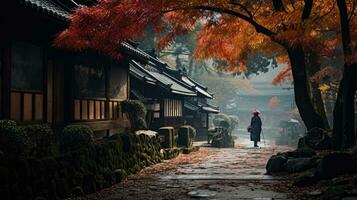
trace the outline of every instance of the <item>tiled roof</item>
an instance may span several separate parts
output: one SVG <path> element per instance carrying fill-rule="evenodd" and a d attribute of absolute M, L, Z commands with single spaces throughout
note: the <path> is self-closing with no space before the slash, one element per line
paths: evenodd
<path fill-rule="evenodd" d="M 162 83 L 170 87 L 172 93 L 174 93 L 189 96 L 196 96 L 196 93 L 193 91 L 185 87 L 167 75 L 163 73 L 157 72 L 150 72 L 154 77 Z"/>
<path fill-rule="evenodd" d="M 67 10 L 60 5 L 55 2 L 51 0 L 18 0 L 25 5 L 43 13 L 50 15 L 57 18 L 61 20 L 68 21 L 70 15 L 70 11 Z"/>
<path fill-rule="evenodd" d="M 157 82 L 157 80 L 153 79 L 139 64 L 134 61 L 130 63 L 130 75 L 134 76 L 135 77 L 140 80 L 144 81 L 149 84 L 156 84 Z"/>
<path fill-rule="evenodd" d="M 185 108 L 194 111 L 198 111 L 212 113 L 218 113 L 220 112 L 219 107 L 211 105 L 205 102 L 198 102 L 187 100 L 185 100 L 184 105 Z"/>
<path fill-rule="evenodd" d="M 213 95 L 211 94 L 207 91 L 208 89 L 207 87 L 201 84 L 194 80 L 190 77 L 184 72 L 180 70 L 169 68 L 166 64 L 163 68 L 162 66 L 162 70 L 174 77 L 181 82 L 186 85 L 190 88 L 196 91 L 197 93 L 206 98 L 213 99 Z"/>
<path fill-rule="evenodd" d="M 192 81 L 192 79 L 191 79 L 187 76 L 182 75 L 181 78 L 181 80 L 189 85 L 194 88 L 197 92 L 198 93 L 204 96 L 204 97 L 212 99 L 214 97 L 208 92 L 207 92 L 205 88 L 203 88 L 197 84 L 198 83 Z"/>
<path fill-rule="evenodd" d="M 126 52 L 124 53 L 129 53 L 131 55 L 140 59 L 146 59 L 144 60 L 149 61 L 157 65 L 164 66 L 165 64 L 165 63 L 158 59 L 150 55 L 144 51 L 140 49 L 133 46 L 126 42 L 122 42 L 121 45 L 121 49 L 122 49 Z"/>
<path fill-rule="evenodd" d="M 202 110 L 206 112 L 213 113 L 219 113 L 220 111 L 218 108 L 212 107 L 209 105 L 205 106 L 202 106 Z"/>
<path fill-rule="evenodd" d="M 148 70 L 137 62 L 133 60 L 132 59 L 130 66 L 130 74 L 136 77 L 140 80 L 144 80 L 147 83 L 156 84 L 168 90 L 172 93 L 180 95 L 189 96 L 196 96 L 196 93 L 188 88 L 180 84 L 178 81 L 171 77 L 169 75 L 159 71 L 150 71 Z"/>

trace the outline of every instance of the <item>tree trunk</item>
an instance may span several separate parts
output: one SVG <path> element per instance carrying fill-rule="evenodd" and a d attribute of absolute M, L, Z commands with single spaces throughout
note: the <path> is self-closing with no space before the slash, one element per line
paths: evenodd
<path fill-rule="evenodd" d="M 355 120 L 354 99 L 356 91 L 357 77 L 357 64 L 345 64 L 343 77 L 340 83 L 337 97 L 333 113 L 334 118 L 333 133 L 332 132 L 333 145 L 335 149 L 348 148 L 356 144 L 355 127 Z"/>
<path fill-rule="evenodd" d="M 332 128 L 333 126 L 333 111 L 335 102 L 334 93 L 330 90 L 329 90 L 326 95 L 325 99 L 326 113 L 327 118 L 329 123 Z"/>
<path fill-rule="evenodd" d="M 323 120 L 324 124 L 324 129 L 330 129 L 329 123 L 327 118 L 325 109 L 324 104 L 322 97 L 321 92 L 319 88 L 319 84 L 314 82 L 312 82 L 311 85 L 311 89 L 312 99 L 316 112 L 320 115 Z"/>
<path fill-rule="evenodd" d="M 348 15 L 348 11 L 347 6 L 345 0 L 337 0 L 337 4 L 339 9 L 341 30 L 342 41 L 344 53 L 345 60 L 343 76 L 339 86 L 338 95 L 335 106 L 334 111 L 333 143 L 335 148 L 347 148 L 352 146 L 356 143 L 355 139 L 356 139 L 355 133 L 354 98 L 356 92 L 357 84 L 357 64 L 354 60 L 349 60 L 353 55 L 352 43 L 350 33 L 350 27 Z"/>
<path fill-rule="evenodd" d="M 301 117 L 305 125 L 308 130 L 316 127 L 320 128 L 324 128 L 324 122 L 322 118 L 315 110 L 309 94 L 306 70 L 305 59 L 305 55 L 302 47 L 287 47 L 287 50 L 291 64 L 292 68 L 292 72 L 294 83 L 295 101 Z"/>
<path fill-rule="evenodd" d="M 309 52 L 309 54 L 305 56 L 307 57 L 305 62 L 307 67 L 307 74 L 308 80 L 307 78 L 310 87 L 311 93 L 311 99 L 313 103 L 315 109 L 318 114 L 320 115 L 324 122 L 324 126 L 325 130 L 330 128 L 329 123 L 327 119 L 324 103 L 318 83 L 310 80 L 310 78 L 318 72 L 321 68 L 320 69 L 320 64 L 318 61 L 318 56 L 317 54 L 313 52 Z"/>

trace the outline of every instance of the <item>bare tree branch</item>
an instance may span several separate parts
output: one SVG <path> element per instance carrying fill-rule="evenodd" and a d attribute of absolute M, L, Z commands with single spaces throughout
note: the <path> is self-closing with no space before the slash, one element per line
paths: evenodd
<path fill-rule="evenodd" d="M 231 15 L 239 18 L 251 24 L 255 28 L 258 33 L 261 33 L 266 35 L 270 37 L 272 37 L 276 34 L 275 33 L 262 25 L 258 23 L 250 17 L 243 14 L 230 9 L 218 7 L 208 6 L 202 5 L 200 6 L 192 6 L 175 8 L 168 10 L 164 10 L 163 13 L 166 13 L 175 11 L 195 9 L 200 10 L 204 10 L 218 12 L 218 13 Z"/>
<path fill-rule="evenodd" d="M 313 6 L 313 0 L 304 0 L 305 4 L 303 12 L 301 17 L 303 21 L 304 20 L 305 20 L 309 18 L 310 17 Z"/>
<path fill-rule="evenodd" d="M 260 0 L 259 3 L 259 5 L 252 15 L 255 16 L 255 15 L 260 9 L 263 2 L 263 0 Z"/>
<path fill-rule="evenodd" d="M 247 7 L 240 3 L 234 0 L 231 0 L 230 3 L 230 4 L 235 5 L 239 7 L 245 11 L 251 19 L 252 17 L 253 19 L 253 16 L 251 12 L 247 9 Z"/>

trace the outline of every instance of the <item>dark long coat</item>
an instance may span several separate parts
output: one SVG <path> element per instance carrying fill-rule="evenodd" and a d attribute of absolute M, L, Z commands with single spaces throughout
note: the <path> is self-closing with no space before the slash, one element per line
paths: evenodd
<path fill-rule="evenodd" d="M 260 139 L 260 136 L 262 128 L 262 122 L 259 116 L 258 115 L 254 115 L 251 120 L 250 128 L 251 126 L 250 133 L 250 140 L 253 141 L 258 141 L 259 143 Z"/>

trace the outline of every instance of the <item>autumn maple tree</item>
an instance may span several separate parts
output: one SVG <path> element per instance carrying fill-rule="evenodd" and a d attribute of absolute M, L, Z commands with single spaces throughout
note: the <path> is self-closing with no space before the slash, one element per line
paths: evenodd
<path fill-rule="evenodd" d="M 335 119 L 344 119 L 341 125 L 336 125 L 336 132 L 349 138 L 354 134 L 354 123 L 351 124 L 353 108 L 348 96 L 348 106 L 344 106 L 347 99 L 346 94 L 355 94 L 356 88 L 349 85 L 353 82 L 349 77 L 356 73 L 348 66 L 354 66 L 350 62 L 353 58 L 353 40 L 355 36 L 355 10 L 356 2 L 352 0 L 347 2 L 338 0 L 273 0 L 269 1 L 261 0 L 212 0 L 208 1 L 196 0 L 178 0 L 174 1 L 164 0 L 99 0 L 97 4 L 90 7 L 79 7 L 72 16 L 69 28 L 60 33 L 55 42 L 57 46 L 76 50 L 93 49 L 116 58 L 120 57 L 120 46 L 122 42 L 143 36 L 145 30 L 148 26 L 153 27 L 160 39 L 157 45 L 162 48 L 168 46 L 177 35 L 186 34 L 193 31 L 198 22 L 202 27 L 197 36 L 197 46 L 193 56 L 197 59 L 211 59 L 223 61 L 226 65 L 223 70 L 234 72 L 240 72 L 246 70 L 247 58 L 258 51 L 269 57 L 274 57 L 289 64 L 282 73 L 281 79 L 291 75 L 294 83 L 295 100 L 302 119 L 308 129 L 315 127 L 326 128 L 326 121 L 311 100 L 311 91 L 318 89 L 318 85 L 310 85 L 309 77 L 319 71 L 322 66 L 317 66 L 316 59 L 326 56 L 330 56 L 334 49 L 342 44 L 345 56 L 345 67 L 351 74 L 343 73 L 340 89 L 343 102 L 337 101 L 336 114 Z M 346 147 L 353 144 L 344 142 Z M 349 127 L 341 131 L 340 127 Z M 161 33 L 166 30 L 165 35 Z"/>
<path fill-rule="evenodd" d="M 271 98 L 268 103 L 268 107 L 272 109 L 273 109 L 277 108 L 280 104 L 281 100 L 277 97 L 275 96 Z"/>

